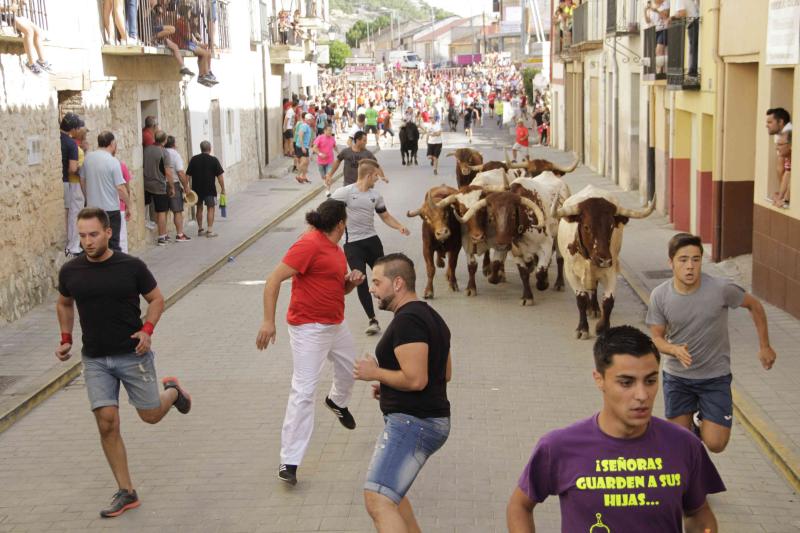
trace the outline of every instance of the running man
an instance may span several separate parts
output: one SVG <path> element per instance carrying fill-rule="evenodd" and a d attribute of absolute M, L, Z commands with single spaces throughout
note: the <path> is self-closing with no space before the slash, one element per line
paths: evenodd
<path fill-rule="evenodd" d="M 63 264 L 59 273 L 59 295 L 56 308 L 61 334 L 60 344 L 54 353 L 60 361 L 70 359 L 73 344 L 74 306 L 77 305 L 82 332 L 82 357 L 85 382 L 91 408 L 95 416 L 104 453 L 118 485 L 118 491 L 113 495 L 110 506 L 100 512 L 102 518 L 114 517 L 141 505 L 129 472 L 125 446 L 120 432 L 119 395 L 120 382 L 124 385 L 130 402 L 136 409 L 140 418 L 150 424 L 158 423 L 174 405 L 184 415 L 191 410 L 191 398 L 174 377 L 163 377 L 163 391 L 159 391 L 151 342 L 155 327 L 164 309 L 164 299 L 152 274 L 141 260 L 108 247 L 112 232 L 110 220 L 105 210 L 89 207 L 78 213 L 77 226 L 84 254 Z M 149 303 L 144 324 L 140 318 L 140 294 Z"/>
<path fill-rule="evenodd" d="M 333 383 L 324 404 L 332 411 L 346 429 L 355 429 L 356 423 L 347 406 L 350 400 L 354 379 L 352 374 L 356 351 L 356 347 L 344 319 L 345 295 L 364 282 L 364 274 L 356 269 L 348 273 L 344 253 L 337 243 L 345 233 L 347 210 L 342 202 L 328 199 L 306 215 L 306 221 L 313 227 L 295 242 L 267 279 L 263 295 L 264 305 L 264 319 L 257 336 L 256 345 L 259 350 L 263 350 L 276 340 L 275 312 L 282 281 L 292 278 L 291 297 L 287 313 L 289 340 L 293 357 L 293 377 L 281 435 L 279 479 L 291 485 L 297 484 L 297 470 L 309 445 L 314 425 L 314 404 L 315 392 L 325 360 L 331 360 L 334 371 Z"/>
<path fill-rule="evenodd" d="M 347 207 L 347 223 L 345 237 L 344 251 L 351 269 L 366 273 L 366 266 L 373 268 L 375 261 L 384 255 L 382 243 L 374 227 L 374 213 L 378 215 L 385 224 L 406 236 L 410 235 L 410 231 L 388 212 L 382 195 L 373 189 L 379 179 L 385 179 L 380 165 L 375 160 L 362 160 L 358 167 L 358 179 L 354 184 L 338 188 L 332 193 L 331 198 L 345 203 Z M 365 284 L 358 287 L 358 297 L 370 323 L 364 332 L 368 335 L 374 335 L 380 332 L 380 326 L 375 314 L 374 306 L 369 291 L 368 286 Z"/>
<path fill-rule="evenodd" d="M 439 115 L 435 115 L 433 124 L 426 130 L 427 156 L 433 168 L 434 175 L 438 175 L 438 164 L 442 149 L 442 145 L 443 141 L 441 119 Z"/>
<path fill-rule="evenodd" d="M 668 248 L 669 262 L 673 272 L 673 278 L 661 284 L 652 291 L 646 320 L 657 348 L 666 356 L 663 372 L 665 416 L 670 421 L 697 432 L 710 451 L 720 454 L 727 446 L 731 431 L 733 411 L 731 387 L 730 346 L 728 331 L 728 309 L 742 307 L 750 311 L 758 334 L 760 349 L 758 356 L 764 369 L 771 370 L 777 355 L 770 346 L 766 313 L 758 300 L 734 283 L 702 273 L 703 246 L 700 237 L 685 233 L 678 233 L 670 240 Z"/>
<path fill-rule="evenodd" d="M 341 164 L 344 163 L 343 176 L 343 185 L 350 185 L 356 182 L 358 177 L 358 170 L 360 161 L 368 159 L 372 161 L 376 159 L 375 155 L 370 151 L 366 149 L 367 141 L 366 133 L 362 131 L 357 131 L 354 135 L 352 145 L 339 151 L 333 166 L 328 172 L 324 178 L 326 187 L 330 188 L 333 177 Z"/>
<path fill-rule="evenodd" d="M 707 495 L 724 491 L 725 487 L 703 444 L 689 432 L 652 415 L 652 408 L 657 394 L 660 356 L 659 351 L 648 336 L 632 326 L 618 326 L 610 329 L 595 342 L 593 379 L 604 397 L 601 412 L 564 428 L 549 432 L 539 440 L 507 506 L 507 520 L 509 533 L 534 532 L 534 507 L 551 495 L 559 495 L 562 532 L 615 532 L 681 533 L 714 533 L 718 531 L 715 517 L 707 501 Z"/>
<path fill-rule="evenodd" d="M 415 291 L 416 276 L 413 262 L 403 254 L 396 253 L 377 259 L 372 275 L 373 283 L 371 291 L 379 302 L 379 309 L 392 311 L 395 315 L 375 349 L 377 359 L 370 357 L 355 362 L 355 379 L 380 382 L 372 385 L 374 398 L 379 400 L 386 424 L 377 441 L 364 486 L 365 504 L 378 532 L 420 531 L 409 500 L 406 495 L 428 458 L 445 444 L 450 432 L 450 405 L 447 395 L 447 384 L 451 378 L 450 330 L 441 316 L 425 302 L 419 300 Z"/>
<path fill-rule="evenodd" d="M 466 107 L 464 114 L 464 123 L 465 133 L 469 139 L 469 143 L 472 143 L 473 128 L 473 124 L 477 117 L 477 113 L 471 103 L 470 105 Z"/>

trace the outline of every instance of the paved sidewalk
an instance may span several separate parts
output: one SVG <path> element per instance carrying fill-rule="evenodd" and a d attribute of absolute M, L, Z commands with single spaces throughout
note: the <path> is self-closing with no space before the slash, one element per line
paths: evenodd
<path fill-rule="evenodd" d="M 729 315 L 733 382 L 741 409 L 758 424 L 772 446 L 779 448 L 796 473 L 800 471 L 800 356 L 800 321 L 780 309 L 763 302 L 768 316 L 771 343 L 779 357 L 771 371 L 764 371 L 757 356 L 759 350 L 758 339 L 750 314 L 745 309 L 733 310 Z M 622 261 L 627 274 L 634 276 L 633 283 L 642 287 L 647 293 L 671 276 L 668 263 L 667 242 L 677 232 L 666 217 L 656 213 L 645 219 L 631 221 L 625 228 Z M 716 264 L 712 263 L 707 250 L 703 270 L 710 275 L 730 278 L 748 290 L 752 289 L 750 255 Z M 600 177 L 587 167 L 582 166 L 566 178 L 574 193 L 589 183 L 615 191 L 626 206 L 641 204 L 638 192 L 623 192 L 606 178 Z M 571 161 L 571 155 L 551 149 L 540 149 L 543 157 L 564 163 Z"/>
<path fill-rule="evenodd" d="M 312 184 L 300 185 L 287 171 L 292 163 L 290 159 L 282 158 L 266 168 L 266 174 L 281 177 L 253 181 L 243 190 L 229 197 L 228 218 L 222 218 L 217 207 L 215 230 L 220 236 L 212 239 L 197 236 L 197 224 L 193 221 L 187 223 L 186 232 L 193 240 L 186 243 L 173 243 L 166 247 L 152 246 L 134 253 L 145 261 L 153 272 L 165 297 L 168 298 L 216 262 L 287 208 L 321 185 L 319 178 L 314 174 Z M 15 322 L 0 328 L 0 416 L 43 388 L 48 383 L 74 366 L 75 360 L 61 363 L 53 355 L 58 337 L 58 327 L 54 309 L 56 294 L 54 290 L 49 299 Z M 74 336 L 76 341 L 75 353 L 80 353 L 80 326 L 76 315 Z M 170 234 L 174 233 L 174 227 L 169 221 Z"/>

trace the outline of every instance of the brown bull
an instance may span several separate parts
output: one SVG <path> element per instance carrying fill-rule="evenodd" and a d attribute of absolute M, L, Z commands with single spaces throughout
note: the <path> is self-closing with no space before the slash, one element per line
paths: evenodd
<path fill-rule="evenodd" d="M 451 291 L 458 291 L 458 286 L 455 274 L 461 243 L 461 226 L 452 210 L 446 207 L 438 207 L 437 203 L 458 191 L 451 187 L 443 185 L 430 189 L 426 194 L 423 205 L 418 209 L 407 213 L 408 217 L 420 216 L 423 220 L 422 228 L 423 256 L 425 260 L 427 273 L 427 282 L 424 293 L 424 298 L 429 299 L 434 297 L 433 281 L 436 266 L 444 267 L 444 256 L 447 255 L 447 266 L 446 275 Z M 434 254 L 438 256 L 434 265 Z"/>
<path fill-rule="evenodd" d="M 508 251 L 512 250 L 516 254 L 519 246 L 526 238 L 526 234 L 533 230 L 542 230 L 545 220 L 545 216 L 540 204 L 528 197 L 510 192 L 494 192 L 480 200 L 467 211 L 462 218 L 465 223 L 485 209 L 491 228 L 491 247 L 496 251 L 491 263 L 491 274 L 489 278 L 490 283 L 495 283 L 499 281 L 499 273 Z M 533 304 L 533 296 L 530 285 L 530 274 L 533 267 L 523 262 L 517 264 L 523 286 L 522 304 Z"/>
<path fill-rule="evenodd" d="M 572 165 L 568 167 L 562 167 L 555 164 L 548 160 L 542 159 L 527 159 L 519 163 L 513 163 L 509 160 L 507 150 L 505 150 L 505 157 L 508 170 L 519 169 L 524 169 L 528 177 L 535 177 L 548 170 L 557 176 L 562 176 L 575 170 L 578 164 L 578 158 L 576 157 Z"/>
<path fill-rule="evenodd" d="M 454 156 L 456 159 L 456 172 L 457 184 L 459 188 L 470 184 L 478 172 L 471 169 L 472 166 L 483 164 L 483 157 L 478 151 L 470 148 L 461 148 L 452 152 L 446 153 L 446 157 Z"/>

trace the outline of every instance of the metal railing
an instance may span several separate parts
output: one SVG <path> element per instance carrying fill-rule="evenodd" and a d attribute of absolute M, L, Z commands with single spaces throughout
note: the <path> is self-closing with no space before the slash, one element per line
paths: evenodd
<path fill-rule="evenodd" d="M 0 18 L 0 26 L 6 26 L 14 29 L 14 18 L 18 16 L 26 18 L 42 29 L 47 30 L 48 26 L 46 3 L 45 0 L 0 0 L 0 14 L 2 14 L 2 18 Z"/>
<path fill-rule="evenodd" d="M 653 81 L 657 79 L 656 50 L 656 26 L 652 26 L 645 29 L 643 33 L 643 52 L 642 56 L 643 60 L 643 79 L 647 81 Z"/>
<path fill-rule="evenodd" d="M 210 45 L 209 36 L 212 24 L 214 24 L 214 48 L 228 49 L 230 45 L 229 35 L 228 0 L 139 0 L 137 11 L 137 38 L 144 46 L 164 47 L 163 39 L 168 38 L 180 46 L 189 33 L 199 36 L 201 44 Z"/>
<path fill-rule="evenodd" d="M 572 45 L 575 46 L 591 42 L 601 42 L 604 35 L 602 28 L 602 21 L 600 15 L 600 0 L 587 0 L 573 9 L 573 20 Z"/>
<path fill-rule="evenodd" d="M 262 35 L 267 42 L 272 45 L 291 45 L 293 46 L 302 44 L 302 39 L 298 36 L 294 26 L 288 21 L 282 25 L 278 16 L 269 16 L 262 19 Z"/>
<path fill-rule="evenodd" d="M 667 28 L 667 88 L 675 90 L 690 89 L 700 89 L 700 81 L 698 61 L 699 30 L 700 18 L 695 18 L 673 20 Z"/>

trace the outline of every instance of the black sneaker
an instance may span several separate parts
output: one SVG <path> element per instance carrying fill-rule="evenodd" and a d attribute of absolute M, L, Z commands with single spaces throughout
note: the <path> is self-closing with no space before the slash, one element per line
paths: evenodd
<path fill-rule="evenodd" d="M 356 423 L 348 408 L 338 406 L 328 397 L 326 397 L 325 402 L 326 407 L 332 411 L 338 418 L 341 424 L 347 429 L 352 430 L 356 428 Z"/>
<path fill-rule="evenodd" d="M 179 412 L 186 415 L 191 409 L 191 395 L 181 387 L 177 378 L 175 377 L 166 377 L 162 379 L 162 383 L 165 390 L 172 388 L 176 389 L 177 393 L 177 397 L 173 405 L 174 405 Z"/>
<path fill-rule="evenodd" d="M 116 492 L 112 498 L 111 503 L 109 508 L 100 511 L 100 516 L 104 518 L 111 518 L 116 517 L 128 510 L 136 508 L 140 506 L 140 501 L 135 490 L 129 491 L 121 489 Z"/>
<path fill-rule="evenodd" d="M 182 67 L 179 72 L 180 72 L 180 74 L 192 77 L 195 76 L 195 73 L 188 68 L 186 67 Z"/>
<path fill-rule="evenodd" d="M 279 466 L 278 477 L 279 479 L 293 486 L 297 484 L 297 476 L 296 478 L 297 465 L 282 464 Z"/>

